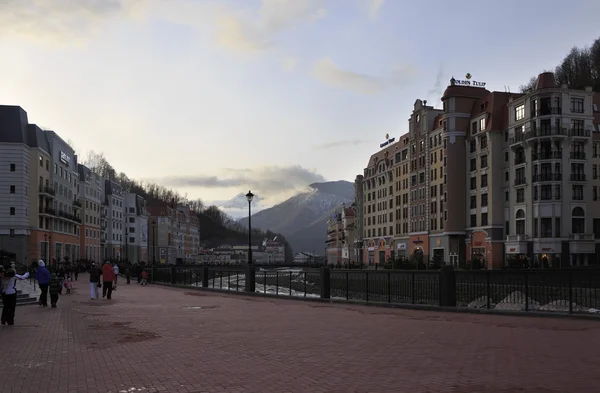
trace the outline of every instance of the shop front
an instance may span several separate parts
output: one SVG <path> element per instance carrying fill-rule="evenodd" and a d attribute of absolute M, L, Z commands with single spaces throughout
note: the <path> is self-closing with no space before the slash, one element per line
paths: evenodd
<path fill-rule="evenodd" d="M 529 244 L 533 244 L 527 241 L 525 235 L 509 235 L 505 244 L 506 264 L 504 265 L 508 268 L 519 268 L 528 267 L 531 262 L 529 256 L 530 252 L 529 248 Z"/>

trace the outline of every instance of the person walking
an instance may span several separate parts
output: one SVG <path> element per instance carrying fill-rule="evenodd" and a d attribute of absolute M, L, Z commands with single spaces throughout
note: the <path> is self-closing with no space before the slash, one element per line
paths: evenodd
<path fill-rule="evenodd" d="M 51 274 L 51 279 L 49 285 L 49 291 L 51 303 L 51 308 L 56 308 L 57 306 L 58 299 L 61 292 L 61 281 L 55 273 Z"/>
<path fill-rule="evenodd" d="M 125 276 L 127 281 L 125 282 L 128 284 L 130 284 L 131 274 L 131 272 L 129 268 L 126 268 L 125 272 Z"/>
<path fill-rule="evenodd" d="M 105 297 L 110 301 L 113 289 L 113 285 L 115 280 L 115 275 L 114 270 L 111 264 L 107 260 L 102 268 L 102 297 L 105 298 Z"/>
<path fill-rule="evenodd" d="M 22 280 L 29 277 L 29 271 L 22 276 L 17 274 L 14 268 L 9 268 L 4 270 L 0 284 L 0 291 L 3 303 L 3 307 L 0 321 L 2 325 L 7 324 L 10 326 L 14 325 L 14 320 L 17 297 L 17 291 L 16 284 L 17 280 Z"/>
<path fill-rule="evenodd" d="M 36 279 L 40 288 L 40 295 L 38 304 L 43 307 L 47 307 L 48 286 L 50 281 L 51 277 L 49 270 L 45 266 L 44 260 L 39 260 L 38 264 L 38 268 L 36 274 Z"/>
<path fill-rule="evenodd" d="M 116 262 L 115 262 L 113 266 L 114 276 L 115 277 L 114 279 L 115 285 L 118 282 L 119 268 Z"/>
<path fill-rule="evenodd" d="M 63 286 L 66 279 L 67 271 L 66 273 L 66 268 L 64 262 L 59 265 L 59 266 L 57 274 L 57 277 L 60 283 L 59 294 L 61 294 L 62 296 Z"/>
<path fill-rule="evenodd" d="M 99 293 L 98 289 L 101 284 L 100 281 L 100 277 L 102 274 L 101 268 L 96 267 L 95 263 L 92 263 L 89 271 L 90 291 L 90 299 L 93 300 L 98 297 L 99 297 Z"/>

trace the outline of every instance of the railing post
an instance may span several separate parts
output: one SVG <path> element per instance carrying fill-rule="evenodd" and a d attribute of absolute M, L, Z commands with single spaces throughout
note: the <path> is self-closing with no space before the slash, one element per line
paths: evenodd
<path fill-rule="evenodd" d="M 573 312 L 573 290 L 572 275 L 573 273 L 571 269 L 569 269 L 568 272 L 568 277 L 569 297 L 568 295 L 569 303 L 569 313 L 572 314 Z"/>
<path fill-rule="evenodd" d="M 524 282 L 525 280 L 525 311 L 529 311 L 529 275 L 527 271 L 525 271 Z"/>
<path fill-rule="evenodd" d="M 491 294 L 490 275 L 490 271 L 488 270 L 486 270 L 486 299 L 487 297 L 486 302 L 487 309 L 490 309 L 491 305 Z"/>
<path fill-rule="evenodd" d="M 439 302 L 442 307 L 456 307 L 456 278 L 454 269 L 452 265 L 445 265 L 441 267 L 439 279 L 440 279 L 440 297 Z"/>
<path fill-rule="evenodd" d="M 390 303 L 391 303 L 391 272 L 388 271 L 387 274 L 387 302 Z"/>
<path fill-rule="evenodd" d="M 255 275 L 256 271 L 254 266 L 252 265 L 248 265 L 246 269 L 245 280 L 245 291 L 248 292 L 255 292 Z"/>
<path fill-rule="evenodd" d="M 209 277 L 209 270 L 208 266 L 203 266 L 202 269 L 202 286 L 203 288 L 207 288 L 208 287 Z"/>
<path fill-rule="evenodd" d="M 151 270 L 151 276 L 149 281 L 152 282 L 153 282 L 157 279 L 155 278 L 156 276 L 156 268 L 154 264 L 153 263 Z"/>
<path fill-rule="evenodd" d="M 171 270 L 170 268 L 171 274 L 171 284 L 177 284 L 176 267 L 177 266 L 171 266 Z"/>
<path fill-rule="evenodd" d="M 330 269 L 326 267 L 322 267 L 320 270 L 320 283 L 321 281 L 320 289 L 321 289 L 320 293 L 320 297 L 323 299 L 330 299 Z"/>

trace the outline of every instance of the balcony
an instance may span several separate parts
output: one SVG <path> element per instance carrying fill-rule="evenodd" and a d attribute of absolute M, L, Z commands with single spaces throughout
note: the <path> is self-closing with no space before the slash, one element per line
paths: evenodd
<path fill-rule="evenodd" d="M 527 241 L 528 237 L 528 235 L 522 234 L 520 235 L 507 235 L 506 240 L 508 242 L 518 242 Z"/>
<path fill-rule="evenodd" d="M 39 214 L 54 216 L 56 215 L 56 211 L 52 208 L 46 207 L 39 207 Z"/>
<path fill-rule="evenodd" d="M 569 137 L 585 138 L 589 138 L 591 135 L 591 131 L 588 129 L 569 129 Z"/>
<path fill-rule="evenodd" d="M 517 178 L 514 180 L 514 184 L 515 186 L 524 185 L 527 183 L 525 177 L 521 177 L 523 178 Z"/>
<path fill-rule="evenodd" d="M 81 223 L 81 219 L 75 215 L 68 213 L 64 211 L 59 211 L 58 214 L 58 216 L 64 219 L 74 222 Z"/>
<path fill-rule="evenodd" d="M 521 132 L 515 132 L 512 137 L 509 138 L 509 144 L 512 145 L 519 144 L 525 141 L 525 133 Z"/>
<path fill-rule="evenodd" d="M 80 201 L 78 200 L 73 200 L 73 207 L 78 208 L 82 208 L 82 205 Z"/>
<path fill-rule="evenodd" d="M 570 152 L 570 158 L 576 160 L 586 160 L 586 153 L 581 151 Z"/>
<path fill-rule="evenodd" d="M 534 129 L 530 131 L 526 132 L 526 139 L 541 138 L 551 138 L 553 137 L 566 138 L 569 134 L 567 129 L 562 127 L 550 126 L 542 126 L 544 127 Z"/>
<path fill-rule="evenodd" d="M 516 165 L 525 164 L 526 162 L 525 156 L 516 156 L 514 160 L 514 165 Z"/>
<path fill-rule="evenodd" d="M 587 181 L 586 180 L 586 175 L 582 173 L 575 173 L 570 175 L 570 181 L 583 182 Z"/>
<path fill-rule="evenodd" d="M 547 151 L 545 152 L 533 153 L 532 155 L 532 159 L 533 161 L 546 160 L 558 159 L 562 159 L 562 151 Z"/>
<path fill-rule="evenodd" d="M 533 175 L 533 182 L 538 182 L 557 181 L 561 181 L 562 179 L 562 174 L 560 173 L 540 173 L 542 174 L 537 174 Z"/>
<path fill-rule="evenodd" d="M 547 107 L 545 108 L 541 108 L 537 110 L 531 110 L 530 114 L 532 118 L 533 117 L 542 116 L 554 115 L 558 115 L 562 113 L 562 108 L 560 107 Z"/>
<path fill-rule="evenodd" d="M 575 233 L 570 235 L 570 239 L 572 240 L 579 241 L 595 241 L 595 236 L 593 233 L 585 234 L 577 234 Z"/>
<path fill-rule="evenodd" d="M 53 187 L 41 185 L 39 187 L 39 194 L 48 196 L 53 197 L 55 196 L 55 190 Z"/>

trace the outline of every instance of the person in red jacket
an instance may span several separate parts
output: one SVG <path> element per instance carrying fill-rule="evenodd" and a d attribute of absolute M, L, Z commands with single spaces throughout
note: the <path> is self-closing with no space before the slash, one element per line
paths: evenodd
<path fill-rule="evenodd" d="M 115 280 L 115 275 L 114 270 L 110 262 L 106 261 L 102 268 L 102 282 L 103 280 L 102 287 L 103 285 L 102 292 L 102 297 L 110 300 L 112 294 L 113 288 L 113 284 Z"/>

